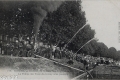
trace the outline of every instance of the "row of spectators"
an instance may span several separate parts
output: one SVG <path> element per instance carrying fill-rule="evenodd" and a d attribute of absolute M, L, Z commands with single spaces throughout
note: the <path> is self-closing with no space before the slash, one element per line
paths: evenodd
<path fill-rule="evenodd" d="M 84 64 L 84 66 L 86 69 L 90 68 L 94 68 L 95 66 L 102 65 L 109 65 L 109 64 L 113 65 L 111 64 L 115 65 L 116 61 L 113 60 L 113 59 L 102 57 L 94 57 L 90 55 L 85 55 L 84 53 L 76 54 L 75 53 L 71 51 L 66 49 L 62 50 L 61 51 L 59 47 L 54 48 L 56 47 L 55 46 L 51 47 L 53 48 L 52 51 L 53 49 L 53 54 L 51 54 L 55 57 L 53 58 L 61 58 L 59 59 L 63 58 L 67 58 L 70 60 L 66 63 L 71 64 L 75 63 L 73 61 L 75 60 Z"/>
<path fill-rule="evenodd" d="M 21 42 L 17 43 L 11 43 L 6 46 L 6 50 L 4 46 L 4 52 L 5 50 L 4 54 L 15 56 L 24 57 L 31 57 L 32 55 L 32 53 L 34 53 L 41 56 L 52 59 L 56 58 L 59 59 L 65 58 L 69 59 L 68 64 L 74 64 L 73 60 L 75 60 L 84 64 L 84 67 L 93 66 L 91 67 L 101 64 L 107 64 L 107 65 L 111 63 L 114 63 L 112 59 L 110 59 L 102 57 L 94 57 L 89 55 L 85 55 L 84 53 L 74 55 L 76 54 L 73 52 L 71 51 L 73 50 L 63 49 L 59 47 L 53 46 L 54 45 L 41 44 L 41 46 L 38 46 L 40 47 L 36 49 L 36 53 L 35 50 L 34 52 L 33 45 L 31 45 L 28 41 L 27 43 Z"/>

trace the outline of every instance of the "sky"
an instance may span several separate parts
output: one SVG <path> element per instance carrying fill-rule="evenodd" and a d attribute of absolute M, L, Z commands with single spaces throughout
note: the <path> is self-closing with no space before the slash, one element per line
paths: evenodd
<path fill-rule="evenodd" d="M 104 44 L 108 46 L 109 47 L 107 48 L 114 47 L 118 50 L 120 50 L 120 41 L 119 37 L 120 35 L 119 31 L 120 31 L 119 27 L 120 25 L 119 26 L 120 18 L 120 0 L 82 0 L 82 8 L 84 12 L 85 10 L 86 16 L 86 20 L 87 18 L 89 25 L 90 23 L 91 28 L 95 30 L 96 33 L 95 36 L 98 40 L 99 38 L 99 42 L 103 42 Z"/>

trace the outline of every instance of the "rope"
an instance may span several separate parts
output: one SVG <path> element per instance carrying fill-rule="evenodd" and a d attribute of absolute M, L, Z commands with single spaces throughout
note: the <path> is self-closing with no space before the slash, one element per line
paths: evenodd
<path fill-rule="evenodd" d="M 50 61 L 61 65 L 75 70 L 79 71 L 84 72 L 84 71 L 70 66 L 63 64 L 51 59 L 48 59 L 44 57 L 34 54 L 36 56 Z"/>

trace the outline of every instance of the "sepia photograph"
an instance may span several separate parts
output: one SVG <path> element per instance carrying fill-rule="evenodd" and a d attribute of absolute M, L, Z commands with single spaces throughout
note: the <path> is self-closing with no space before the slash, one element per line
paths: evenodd
<path fill-rule="evenodd" d="M 110 80 L 116 79 L 120 80 L 120 0 L 0 0 L 0 80 L 97 80 L 103 80 L 107 79 Z"/>

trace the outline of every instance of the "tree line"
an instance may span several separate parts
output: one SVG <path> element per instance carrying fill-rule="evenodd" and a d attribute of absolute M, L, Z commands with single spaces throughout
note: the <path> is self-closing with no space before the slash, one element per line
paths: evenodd
<path fill-rule="evenodd" d="M 83 11 L 82 10 L 81 1 L 68 1 L 66 2 L 65 2 L 55 11 L 53 13 L 49 13 L 44 20 L 41 26 L 40 31 L 41 41 L 54 44 L 58 44 L 58 46 L 61 46 L 62 43 L 64 47 L 64 45 L 68 42 L 77 31 L 77 30 L 83 26 L 86 22 L 85 12 Z M 105 44 L 101 42 L 97 42 L 96 40 L 93 40 L 81 49 L 78 53 L 85 53 L 86 55 L 99 56 L 103 57 L 112 58 L 119 61 L 120 51 L 118 51 L 113 47 L 108 48 Z M 96 31 L 92 30 L 90 25 L 86 25 L 84 29 L 80 31 L 72 41 L 73 42 L 69 43 L 67 48 L 70 50 L 73 50 L 74 52 L 78 51 L 80 47 L 86 43 L 88 41 L 93 38 L 94 38 L 95 32 Z"/>
<path fill-rule="evenodd" d="M 78 30 L 78 29 L 82 28 L 83 25 L 86 24 L 87 19 L 86 21 L 85 13 L 82 9 L 81 0 L 77 1 L 67 1 L 63 2 L 57 10 L 52 12 L 49 12 L 42 22 L 40 29 L 39 28 L 38 41 L 40 41 L 41 42 L 59 46 L 60 47 L 64 47 L 74 35 Z M 12 37 L 14 36 L 19 37 L 19 35 L 23 35 L 21 36 L 27 35 L 31 37 L 32 37 L 33 23 L 33 17 L 32 11 L 28 8 L 30 7 L 16 7 L 18 8 L 13 8 L 7 11 L 6 11 L 1 8 L 0 9 L 1 10 L 0 15 L 0 34 L 8 35 L 8 37 Z M 80 31 L 79 32 L 66 47 L 68 50 L 72 50 L 73 52 L 77 52 L 78 50 L 78 54 L 83 53 L 87 55 L 99 56 L 111 58 L 118 60 L 119 60 L 120 52 L 120 51 L 118 51 L 113 47 L 108 48 L 104 43 L 94 40 L 89 43 L 80 50 L 78 49 L 91 39 L 94 38 L 95 34 L 95 30 L 91 29 L 91 26 L 88 24 Z M 2 4 L 1 2 L 0 4 Z"/>

